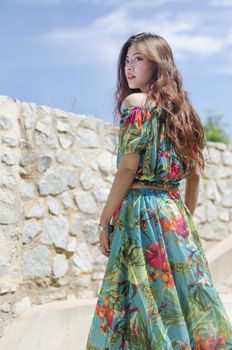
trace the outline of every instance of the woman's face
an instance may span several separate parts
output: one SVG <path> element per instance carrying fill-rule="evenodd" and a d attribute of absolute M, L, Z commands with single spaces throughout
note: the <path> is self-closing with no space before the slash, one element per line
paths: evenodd
<path fill-rule="evenodd" d="M 140 53 L 139 49 L 133 45 L 128 48 L 128 49 L 125 61 L 124 71 L 128 84 L 129 88 L 134 89 L 141 89 L 142 92 L 148 92 L 148 86 L 149 88 L 148 82 L 152 79 L 153 75 L 153 68 L 152 61 L 147 58 L 141 53 Z"/>

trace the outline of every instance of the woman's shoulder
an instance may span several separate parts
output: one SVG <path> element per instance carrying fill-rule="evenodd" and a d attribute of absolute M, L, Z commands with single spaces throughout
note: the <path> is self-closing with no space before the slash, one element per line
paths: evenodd
<path fill-rule="evenodd" d="M 142 108 L 147 106 L 146 103 L 147 94 L 145 93 L 133 93 L 129 95 L 123 100 L 122 107 L 123 109 L 131 107 L 140 107 Z M 155 104 L 149 103 L 149 106 L 154 106 L 155 108 Z"/>

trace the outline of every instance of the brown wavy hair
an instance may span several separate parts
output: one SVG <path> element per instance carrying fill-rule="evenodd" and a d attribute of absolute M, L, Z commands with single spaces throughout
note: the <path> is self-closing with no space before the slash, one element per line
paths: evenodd
<path fill-rule="evenodd" d="M 178 157 L 187 165 L 197 163 L 199 170 L 204 170 L 205 164 L 205 160 L 203 154 L 203 150 L 206 145 L 206 140 L 203 126 L 201 122 L 200 118 L 190 102 L 187 92 L 184 90 L 181 76 L 175 64 L 171 48 L 164 38 L 155 34 L 142 32 L 136 35 L 132 35 L 123 45 L 119 54 L 117 66 L 117 79 L 116 90 L 114 94 L 115 99 L 114 120 L 117 121 L 117 116 L 122 114 L 121 110 L 122 104 L 125 98 L 132 93 L 142 91 L 139 89 L 133 89 L 129 88 L 125 74 L 124 67 L 128 49 L 131 45 L 135 45 L 141 53 L 153 62 L 153 67 L 154 73 L 150 82 L 146 100 L 146 104 L 150 104 L 149 101 L 153 101 L 154 105 L 163 110 L 162 119 L 165 125 L 167 135 L 173 143 Z"/>

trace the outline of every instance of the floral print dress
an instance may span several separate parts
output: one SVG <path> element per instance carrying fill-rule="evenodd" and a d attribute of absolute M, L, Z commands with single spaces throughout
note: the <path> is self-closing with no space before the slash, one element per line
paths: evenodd
<path fill-rule="evenodd" d="M 128 153 L 137 153 L 141 155 L 140 166 L 135 178 L 138 183 L 153 184 L 159 189 L 135 188 L 129 189 L 115 211 L 110 223 L 115 227 L 109 237 L 111 250 L 108 259 L 87 341 L 86 350 L 119 350 L 123 349 L 136 350 L 217 350 L 232 349 L 232 324 L 216 290 L 210 272 L 207 259 L 198 233 L 197 226 L 189 210 L 182 200 L 178 188 L 181 180 L 188 175 L 192 164 L 187 167 L 178 160 L 175 150 L 168 138 L 162 125 L 162 111 L 150 106 L 143 107 L 133 106 L 124 109 L 121 116 L 119 132 L 119 146 L 117 160 L 118 167 L 123 156 Z M 177 191 L 163 190 L 163 186 L 177 188 Z"/>

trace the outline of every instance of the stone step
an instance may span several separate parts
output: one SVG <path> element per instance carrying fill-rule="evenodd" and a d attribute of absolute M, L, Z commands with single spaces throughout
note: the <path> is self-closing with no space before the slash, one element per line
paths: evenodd
<path fill-rule="evenodd" d="M 227 237 L 213 245 L 209 246 L 205 251 L 214 283 L 218 290 L 223 287 L 223 283 L 224 284 L 226 280 L 229 287 L 232 270 L 231 271 L 232 263 L 232 235 L 228 235 Z M 231 291 L 232 293 L 232 288 Z"/>
<path fill-rule="evenodd" d="M 34 306 L 14 322 L 10 330 L 0 341 L 0 350 L 7 350 L 62 350 L 67 349 L 72 350 L 85 350 L 86 342 L 97 300 L 97 298 L 82 300 L 78 300 L 74 298 L 68 300 L 56 302 L 44 305 Z M 232 294 L 225 294 L 221 293 L 220 297 L 232 321 Z"/>

